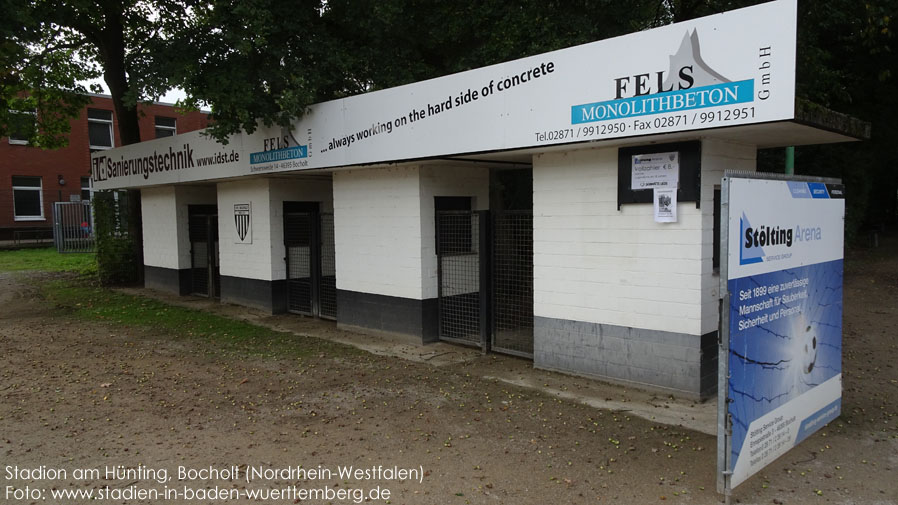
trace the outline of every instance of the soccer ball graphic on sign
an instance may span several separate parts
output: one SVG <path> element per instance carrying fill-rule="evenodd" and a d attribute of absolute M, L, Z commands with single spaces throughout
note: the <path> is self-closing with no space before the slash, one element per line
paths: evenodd
<path fill-rule="evenodd" d="M 803 337 L 802 362 L 802 370 L 805 374 L 809 374 L 814 369 L 816 362 L 818 348 L 817 350 L 818 343 L 816 335 L 811 326 L 807 326 Z"/>

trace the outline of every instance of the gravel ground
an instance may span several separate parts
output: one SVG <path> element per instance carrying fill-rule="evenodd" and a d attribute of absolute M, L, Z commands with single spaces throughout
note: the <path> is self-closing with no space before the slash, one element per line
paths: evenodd
<path fill-rule="evenodd" d="M 342 348 L 299 359 L 237 355 L 180 335 L 76 318 L 41 299 L 34 274 L 0 274 L 0 503 L 357 503 L 432 504 L 500 503 L 721 503 L 715 488 L 716 438 L 702 431 L 715 407 L 533 369 L 523 360 L 461 351 L 411 348 L 392 353 L 374 344 L 365 353 Z M 844 392 L 842 416 L 733 492 L 734 503 L 898 503 L 898 255 L 895 241 L 876 251 L 855 254 L 846 264 L 844 312 Z M 365 337 L 335 330 L 331 325 L 294 319 L 308 332 L 352 343 L 365 343 Z M 220 312 L 274 326 L 291 324 L 286 316 L 269 317 L 222 305 Z M 94 493 L 94 500 L 52 496 L 62 490 Z M 246 492 L 283 491 L 283 495 L 249 499 Z M 338 475 L 347 466 L 368 471 L 357 475 Z M 247 483 L 246 470 L 270 472 Z M 179 479 L 178 468 L 200 471 Z"/>

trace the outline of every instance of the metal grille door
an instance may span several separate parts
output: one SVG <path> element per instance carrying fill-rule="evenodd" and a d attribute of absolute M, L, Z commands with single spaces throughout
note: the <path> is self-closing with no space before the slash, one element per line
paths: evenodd
<path fill-rule="evenodd" d="M 189 233 L 191 246 L 192 292 L 199 295 L 208 296 L 209 277 L 209 273 L 208 269 L 209 265 L 208 259 L 209 253 L 208 245 L 207 222 L 206 216 L 199 215 L 189 216 Z"/>
<path fill-rule="evenodd" d="M 485 212 L 468 211 L 441 211 L 436 214 L 438 277 L 439 339 L 471 345 L 483 346 L 485 342 L 487 313 L 485 288 L 489 286 L 484 280 L 484 271 L 481 267 L 487 251 L 481 246 L 487 243 L 481 240 L 487 215 Z"/>
<path fill-rule="evenodd" d="M 336 319 L 337 314 L 336 293 L 335 243 L 334 226 L 334 215 L 329 213 L 322 213 L 320 219 L 320 283 L 318 292 L 319 296 L 319 316 L 323 318 Z"/>
<path fill-rule="evenodd" d="M 313 287 L 312 248 L 314 231 L 313 227 L 315 214 L 311 212 L 293 212 L 285 214 L 285 238 L 287 273 L 288 311 L 305 315 L 313 315 Z"/>
<path fill-rule="evenodd" d="M 493 325 L 491 348 L 496 351 L 532 358 L 533 352 L 533 229 L 532 211 L 504 211 L 495 213 L 492 231 L 493 238 L 492 283 L 493 307 L 492 305 Z"/>
<path fill-rule="evenodd" d="M 189 238 L 191 246 L 191 263 L 192 293 L 197 295 L 215 297 L 220 296 L 220 274 L 218 252 L 219 254 L 217 214 L 213 213 L 209 209 L 197 207 L 199 208 L 189 208 L 188 214 Z"/>
<path fill-rule="evenodd" d="M 208 260 L 210 263 L 210 275 L 212 280 L 211 287 L 211 296 L 215 298 L 220 298 L 221 294 L 219 251 L 219 240 L 218 215 L 210 215 L 208 218 L 208 227 L 210 239 L 210 255 Z"/>

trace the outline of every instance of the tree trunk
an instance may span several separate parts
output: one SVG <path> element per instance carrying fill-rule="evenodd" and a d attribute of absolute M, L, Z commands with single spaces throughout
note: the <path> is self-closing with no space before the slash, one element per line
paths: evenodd
<path fill-rule="evenodd" d="M 124 26 L 121 17 L 122 13 L 113 7 L 105 9 L 106 26 L 98 36 L 101 41 L 98 48 L 104 69 L 104 79 L 110 91 L 117 120 L 117 128 L 119 141 L 123 146 L 140 142 L 139 117 L 134 93 L 130 93 L 125 58 Z M 126 100 L 135 102 L 126 104 Z"/>

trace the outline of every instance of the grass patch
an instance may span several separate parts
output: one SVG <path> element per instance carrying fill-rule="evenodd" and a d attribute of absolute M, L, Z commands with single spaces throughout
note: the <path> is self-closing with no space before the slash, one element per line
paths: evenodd
<path fill-rule="evenodd" d="M 153 299 L 116 292 L 76 279 L 46 281 L 41 287 L 45 299 L 71 315 L 85 320 L 100 321 L 136 328 L 150 329 L 181 338 L 195 339 L 209 344 L 213 351 L 273 357 L 306 357 L 322 353 L 344 355 L 357 354 L 362 352 L 349 346 L 321 339 L 276 331 L 264 327 L 199 310 L 170 305 Z"/>
<path fill-rule="evenodd" d="M 59 253 L 53 248 L 38 248 L 4 251 L 0 251 L 0 271 L 18 271 L 37 270 L 51 272 L 72 272 L 84 275 L 97 275 L 96 255 L 88 253 L 77 253 L 63 254 Z"/>

